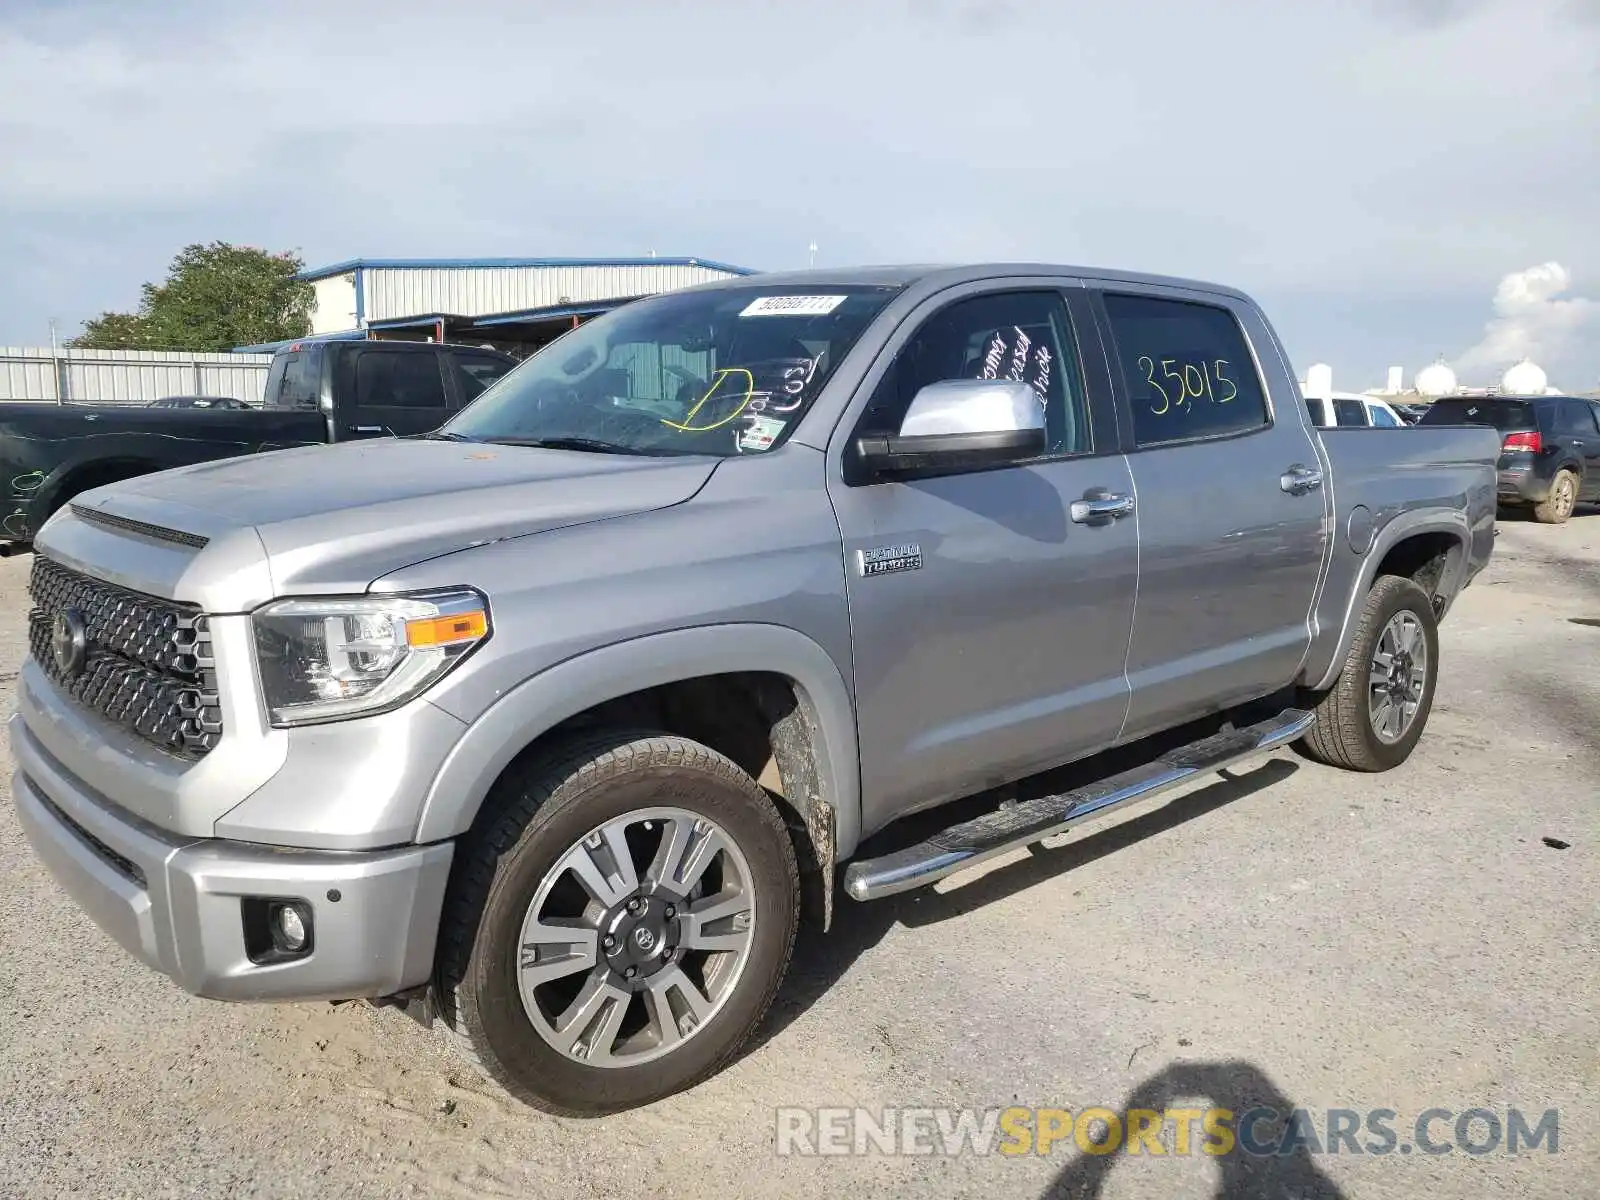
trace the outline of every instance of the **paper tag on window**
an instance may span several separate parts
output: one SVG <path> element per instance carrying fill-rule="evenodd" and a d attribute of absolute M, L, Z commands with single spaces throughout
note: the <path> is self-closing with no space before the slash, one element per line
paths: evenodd
<path fill-rule="evenodd" d="M 782 432 L 788 422 L 775 418 L 757 416 L 750 418 L 749 424 L 739 433 L 738 448 L 742 451 L 758 451 L 768 449 Z"/>
<path fill-rule="evenodd" d="M 808 316 L 824 315 L 831 312 L 848 297 L 841 295 L 780 295 L 761 297 L 751 302 L 739 313 L 743 317 L 791 315 Z"/>

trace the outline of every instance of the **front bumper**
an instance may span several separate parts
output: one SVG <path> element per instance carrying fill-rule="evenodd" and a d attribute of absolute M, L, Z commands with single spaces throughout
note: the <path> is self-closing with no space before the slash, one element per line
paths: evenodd
<path fill-rule="evenodd" d="M 284 1001 L 380 997 L 424 983 L 431 977 L 437 928 L 453 852 L 452 842 L 373 852 L 291 850 L 244 842 L 170 835 L 125 812 L 76 777 L 35 738 L 18 715 L 8 724 L 17 768 L 12 793 L 23 830 L 36 853 L 76 903 L 122 947 L 195 995 L 227 1000 Z M 246 897 L 300 900 L 312 909 L 313 949 L 302 958 L 258 965 L 247 953 L 242 904 Z"/>

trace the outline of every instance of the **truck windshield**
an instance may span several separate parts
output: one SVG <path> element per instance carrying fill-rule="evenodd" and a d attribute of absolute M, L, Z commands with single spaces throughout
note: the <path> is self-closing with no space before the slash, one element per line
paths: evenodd
<path fill-rule="evenodd" d="M 763 452 L 780 444 L 795 427 L 850 347 L 899 288 L 842 285 L 790 287 L 767 284 L 675 293 L 635 302 L 577 328 L 497 381 L 439 432 L 453 439 L 550 446 L 579 450 L 665 456 L 687 454 L 726 456 Z"/>
<path fill-rule="evenodd" d="M 1467 398 L 1447 398 L 1434 401 L 1419 420 L 1418 425 L 1487 425 L 1500 430 L 1538 427 L 1533 406 L 1526 401 Z"/>

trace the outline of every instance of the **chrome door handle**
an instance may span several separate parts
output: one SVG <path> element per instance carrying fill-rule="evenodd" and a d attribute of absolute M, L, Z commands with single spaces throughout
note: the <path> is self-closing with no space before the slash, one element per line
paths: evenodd
<path fill-rule="evenodd" d="M 1323 482 L 1323 473 L 1320 469 L 1307 467 L 1300 464 L 1294 464 L 1280 478 L 1280 489 L 1291 495 L 1301 495 L 1319 489 Z"/>
<path fill-rule="evenodd" d="M 349 427 L 351 432 L 360 433 L 380 433 L 384 432 L 384 427 L 380 425 L 367 426 L 359 425 Z"/>
<path fill-rule="evenodd" d="M 1089 523 L 1103 519 L 1117 519 L 1132 513 L 1135 506 L 1134 498 L 1130 495 L 1108 493 L 1071 502 L 1068 513 L 1074 523 Z"/>

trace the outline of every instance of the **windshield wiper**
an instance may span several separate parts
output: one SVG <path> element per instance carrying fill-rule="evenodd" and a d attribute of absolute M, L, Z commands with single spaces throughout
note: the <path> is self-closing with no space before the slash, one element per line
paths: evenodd
<path fill-rule="evenodd" d="M 441 440 L 455 442 L 472 442 L 478 440 L 453 431 L 439 430 L 421 435 L 424 440 Z"/>
<path fill-rule="evenodd" d="M 491 443 L 526 447 L 560 449 L 597 453 L 610 453 L 636 455 L 644 455 L 650 452 L 635 447 L 582 436 L 558 436 L 541 438 L 519 437 L 485 438 Z"/>

